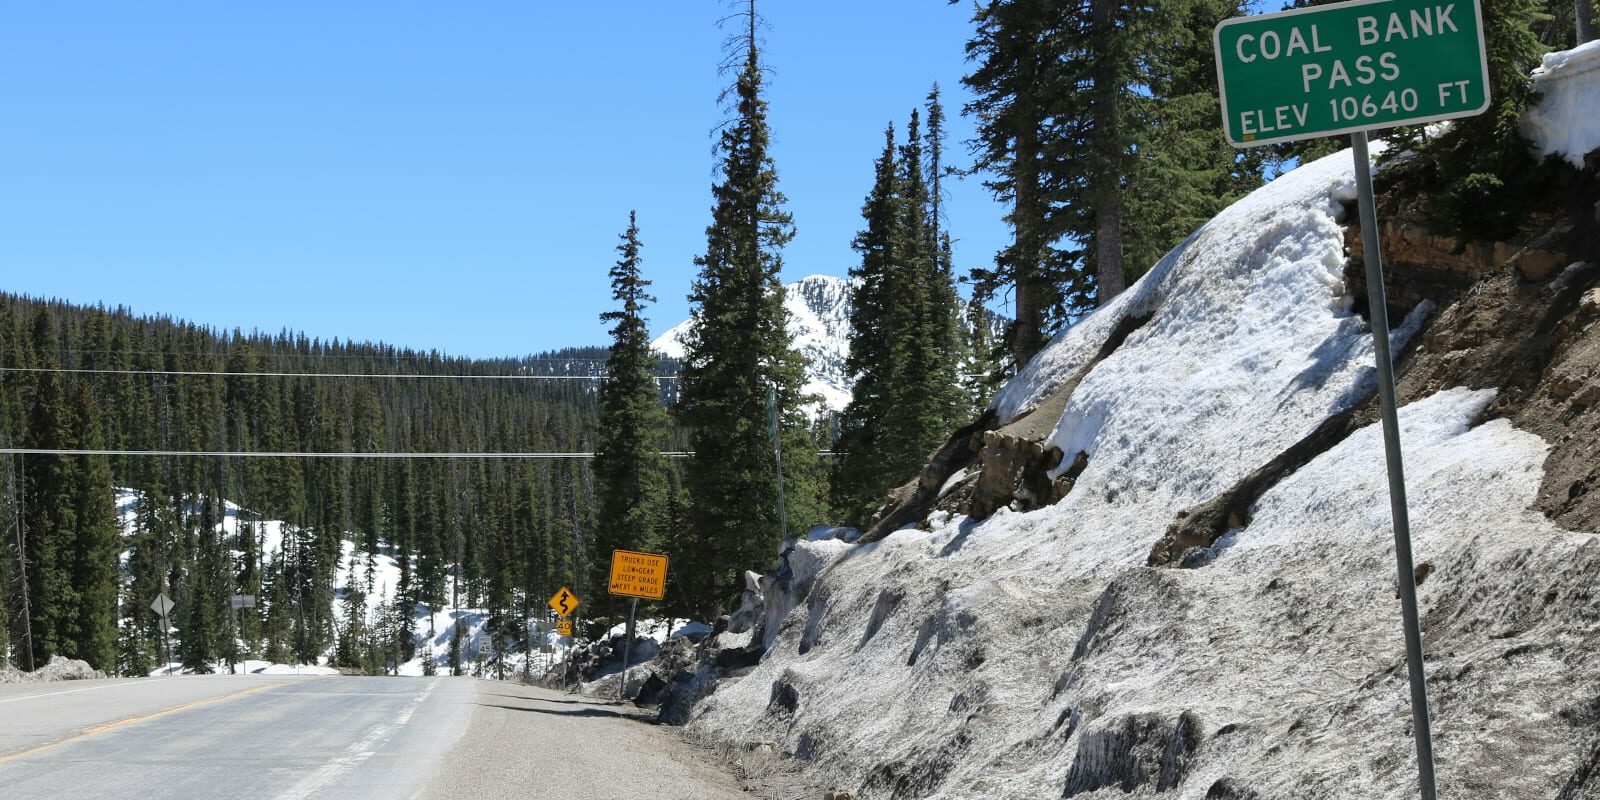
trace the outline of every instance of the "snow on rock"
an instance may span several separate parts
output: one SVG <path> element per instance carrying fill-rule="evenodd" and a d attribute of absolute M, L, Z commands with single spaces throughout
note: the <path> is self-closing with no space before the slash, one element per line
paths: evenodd
<path fill-rule="evenodd" d="M 702 622 L 677 619 L 642 618 L 635 621 L 635 639 L 650 639 L 658 644 L 663 644 L 670 638 L 703 636 L 711 633 L 712 628 Z M 627 622 L 623 621 L 613 626 L 604 633 L 600 640 L 603 641 L 626 636 Z"/>
<path fill-rule="evenodd" d="M 849 330 L 850 300 L 853 284 L 851 280 L 832 276 L 812 275 L 785 286 L 785 306 L 789 313 L 788 329 L 795 347 L 807 360 L 805 393 L 820 397 L 822 409 L 841 412 L 850 401 L 852 382 L 844 366 L 849 350 Z M 693 320 L 685 320 L 652 341 L 651 348 L 669 358 L 682 358 L 685 354 L 683 340 Z"/>
<path fill-rule="evenodd" d="M 1545 54 L 1541 66 L 1533 72 L 1534 87 L 1543 96 L 1525 112 L 1522 124 L 1524 132 L 1537 146 L 1542 155 L 1561 155 L 1576 168 L 1583 168 L 1585 155 L 1600 149 L 1600 41 L 1593 41 L 1570 50 Z"/>
<path fill-rule="evenodd" d="M 1365 427 L 1265 493 L 1248 522 L 1218 543 L 1216 560 L 1198 569 L 1148 569 L 1144 559 L 1177 512 L 1215 495 L 1372 390 L 1373 340 L 1342 285 L 1341 203 L 1353 194 L 1349 151 L 1298 168 L 1229 208 L 1180 245 L 1122 297 L 1055 339 L 994 401 L 1002 419 L 1013 418 L 1078 379 L 1050 439 L 1068 453 L 1087 452 L 1089 464 L 1062 502 L 1026 514 L 1002 509 L 987 520 L 951 517 L 931 531 L 904 529 L 871 544 L 801 540 L 789 556 L 791 595 L 767 597 L 769 650 L 760 663 L 701 700 L 689 725 L 696 736 L 727 743 L 768 742 L 808 763 L 814 779 L 871 798 L 1110 798 L 1170 791 L 1177 797 L 1405 798 L 1415 796 L 1415 771 L 1381 433 Z M 1550 798 L 1577 768 L 1572 720 L 1589 701 L 1568 688 L 1600 681 L 1600 667 L 1577 673 L 1554 655 L 1577 635 L 1585 606 L 1600 553 L 1592 536 L 1561 531 L 1527 509 L 1539 489 L 1546 444 L 1502 421 L 1476 423 L 1494 393 L 1451 388 L 1401 409 L 1417 563 L 1432 569 L 1419 591 L 1427 624 L 1441 780 L 1455 796 Z M 1401 341 L 1416 330 L 1424 309 L 1395 333 Z M 1140 324 L 1107 356 L 1107 338 Z"/>
<path fill-rule="evenodd" d="M 27 672 L 8 666 L 0 666 L 0 684 L 13 683 L 51 682 L 75 680 L 102 679 L 107 677 L 106 673 L 95 669 L 87 662 L 81 660 L 69 659 L 59 655 L 52 655 L 48 663 L 34 672 Z"/>

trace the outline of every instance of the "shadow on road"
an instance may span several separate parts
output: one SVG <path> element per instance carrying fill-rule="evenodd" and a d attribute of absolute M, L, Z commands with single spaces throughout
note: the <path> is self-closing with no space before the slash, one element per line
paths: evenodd
<path fill-rule="evenodd" d="M 563 699 L 552 699 L 540 698 L 535 702 L 571 705 L 593 705 L 591 701 Z M 509 699 L 520 700 L 531 700 L 528 697 L 521 695 L 498 693 L 499 692 L 481 692 L 481 694 Z"/>
<path fill-rule="evenodd" d="M 497 704 L 476 703 L 477 706 L 498 708 L 516 711 L 527 712 L 558 716 L 581 717 L 606 717 L 622 719 L 635 719 L 629 715 L 613 711 L 591 707 L 570 710 L 560 709 L 545 709 Z"/>

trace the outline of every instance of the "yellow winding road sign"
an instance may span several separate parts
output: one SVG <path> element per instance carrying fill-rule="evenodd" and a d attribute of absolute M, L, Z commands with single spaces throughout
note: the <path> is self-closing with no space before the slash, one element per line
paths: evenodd
<path fill-rule="evenodd" d="M 549 606 L 563 616 L 570 616 L 575 609 L 581 605 L 580 599 L 567 588 L 562 586 L 549 600 Z"/>

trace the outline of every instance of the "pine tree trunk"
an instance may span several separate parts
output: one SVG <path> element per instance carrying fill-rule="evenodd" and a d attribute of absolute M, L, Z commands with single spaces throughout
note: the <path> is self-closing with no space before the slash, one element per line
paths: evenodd
<path fill-rule="evenodd" d="M 1116 38 L 1121 35 L 1117 29 L 1115 16 L 1120 5 L 1109 0 L 1091 0 L 1091 22 L 1097 54 L 1094 73 L 1095 113 L 1094 125 L 1095 147 L 1099 162 L 1093 179 L 1096 222 L 1096 230 L 1093 248 L 1096 259 L 1097 302 L 1102 307 L 1126 288 L 1124 265 L 1122 226 L 1123 220 L 1121 163 L 1123 156 L 1120 98 L 1122 79 L 1117 73 Z"/>
<path fill-rule="evenodd" d="M 1575 11 L 1577 43 L 1581 45 L 1595 39 L 1595 27 L 1593 21 L 1591 4 L 1590 0 L 1575 0 Z"/>
<path fill-rule="evenodd" d="M 1123 252 L 1123 210 L 1120 192 L 1108 191 L 1097 209 L 1097 227 L 1095 245 L 1097 268 L 1098 304 L 1103 307 L 1126 288 Z"/>
<path fill-rule="evenodd" d="M 1039 146 L 1032 130 L 1018 132 L 1015 162 L 1019 167 L 1015 181 L 1014 240 L 1011 256 L 1016 294 L 1016 315 L 1012 348 L 1015 368 L 1019 370 L 1042 348 L 1046 290 L 1038 231 L 1043 223 L 1043 210 L 1039 198 L 1038 178 L 1036 165 Z"/>

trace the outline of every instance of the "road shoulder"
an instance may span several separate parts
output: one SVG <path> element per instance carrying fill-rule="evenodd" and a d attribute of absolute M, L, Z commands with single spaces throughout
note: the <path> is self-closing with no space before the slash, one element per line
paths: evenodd
<path fill-rule="evenodd" d="M 749 800 L 754 796 L 741 791 L 736 780 L 670 729 L 656 726 L 630 706 L 603 703 L 590 698 L 507 682 L 476 680 L 472 721 L 421 796 L 428 799 L 558 792 L 564 800 L 610 800 L 636 796 L 662 800 Z"/>

